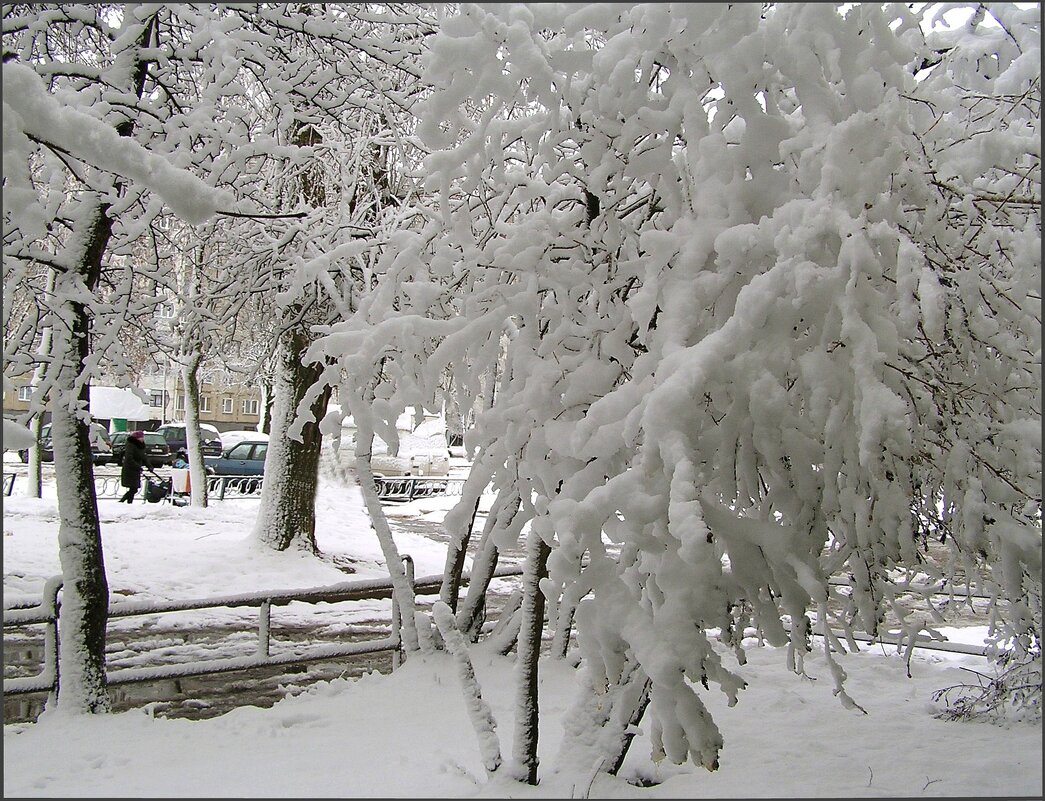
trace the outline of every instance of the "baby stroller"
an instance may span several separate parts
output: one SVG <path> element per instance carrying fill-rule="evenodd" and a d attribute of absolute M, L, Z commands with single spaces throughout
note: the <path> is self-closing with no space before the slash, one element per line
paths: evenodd
<path fill-rule="evenodd" d="M 163 478 L 154 473 L 152 477 L 147 477 L 145 481 L 144 494 L 145 501 L 151 503 L 157 503 L 169 498 L 171 494 L 171 489 L 172 483 L 170 478 Z"/>

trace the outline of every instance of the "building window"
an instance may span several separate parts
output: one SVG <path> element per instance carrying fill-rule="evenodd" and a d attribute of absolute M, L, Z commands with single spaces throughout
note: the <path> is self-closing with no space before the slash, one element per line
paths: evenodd
<path fill-rule="evenodd" d="M 163 319 L 173 319 L 176 315 L 176 310 L 173 303 L 161 303 L 156 308 L 156 315 Z"/>
<path fill-rule="evenodd" d="M 259 411 L 259 404 L 258 400 L 252 399 L 244 399 L 242 402 L 242 413 L 248 415 L 258 415 Z"/>
<path fill-rule="evenodd" d="M 24 402 L 29 402 L 32 397 L 32 386 L 21 386 L 18 391 L 18 400 Z"/>
<path fill-rule="evenodd" d="M 210 396 L 206 395 L 200 396 L 200 411 L 205 412 L 210 412 Z"/>
<path fill-rule="evenodd" d="M 165 393 L 161 390 L 152 390 L 150 394 L 150 406 L 157 408 L 162 408 L 165 404 Z"/>
<path fill-rule="evenodd" d="M 185 407 L 185 396 L 179 393 L 175 395 L 175 411 L 184 411 Z"/>
<path fill-rule="evenodd" d="M 222 412 L 225 414 L 233 414 L 233 407 L 234 403 L 233 398 L 229 397 L 225 397 L 222 401 Z"/>

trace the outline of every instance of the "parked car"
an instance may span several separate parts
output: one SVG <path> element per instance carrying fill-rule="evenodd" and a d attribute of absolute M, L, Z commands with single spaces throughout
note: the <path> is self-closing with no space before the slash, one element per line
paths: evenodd
<path fill-rule="evenodd" d="M 108 432 L 101 424 L 92 422 L 89 426 L 89 437 L 91 445 L 92 459 L 95 464 L 103 465 L 113 461 L 111 444 Z M 54 458 L 51 435 L 50 437 L 51 423 L 42 426 L 40 435 L 41 453 L 41 461 L 46 462 L 53 462 Z M 19 451 L 19 458 L 24 463 L 28 463 L 29 457 L 28 450 Z"/>
<path fill-rule="evenodd" d="M 268 441 L 269 435 L 265 433 L 254 430 L 230 430 L 228 431 L 222 431 L 220 435 L 223 452 L 235 445 L 245 440 L 258 441 Z"/>
<path fill-rule="evenodd" d="M 169 447 L 163 436 L 155 432 L 145 432 L 146 462 L 149 468 L 155 469 L 173 463 L 173 458 Z M 129 432 L 115 432 L 111 437 L 111 443 L 113 459 L 117 464 L 122 464 L 123 457 Z"/>
<path fill-rule="evenodd" d="M 172 454 L 184 449 L 187 453 L 187 444 L 186 425 L 182 423 L 165 423 L 158 428 L 156 433 L 160 434 L 165 440 Z M 211 456 L 217 457 L 223 453 L 223 443 L 217 428 L 210 424 L 200 423 L 201 447 L 204 457 Z"/>
<path fill-rule="evenodd" d="M 371 466 L 375 476 L 394 477 L 418 476 L 425 477 L 446 477 L 450 472 L 450 453 L 447 442 L 445 419 L 440 415 L 424 413 L 422 423 L 416 424 L 412 410 L 403 413 L 396 421 L 398 440 L 397 455 L 389 453 L 389 445 L 376 435 L 371 446 Z M 352 418 L 345 418 L 341 424 L 339 449 L 347 453 L 353 453 L 356 429 Z M 340 408 L 332 403 L 328 408 L 328 413 L 340 413 Z"/>
<path fill-rule="evenodd" d="M 267 440 L 255 439 L 242 441 L 230 447 L 220 457 L 204 457 L 206 473 L 213 475 L 240 476 L 258 476 L 263 475 L 266 456 L 269 444 Z"/>

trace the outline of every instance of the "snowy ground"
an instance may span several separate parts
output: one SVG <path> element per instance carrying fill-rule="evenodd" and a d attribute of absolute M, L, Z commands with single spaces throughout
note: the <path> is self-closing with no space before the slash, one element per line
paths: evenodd
<path fill-rule="evenodd" d="M 541 784 L 532 788 L 485 776 L 453 663 L 443 654 L 413 657 L 395 674 L 326 682 L 266 709 L 245 707 L 209 720 L 166 720 L 139 710 L 107 716 L 65 716 L 49 711 L 35 724 L 4 725 L 4 797 L 574 797 L 693 798 L 776 797 L 1042 797 L 1041 723 L 948 723 L 934 717 L 933 691 L 969 679 L 987 667 L 983 658 L 917 652 L 908 679 L 904 663 L 887 648 L 842 656 L 850 693 L 868 712 L 846 711 L 833 696 L 824 661 L 814 652 L 807 661 L 809 679 L 787 672 L 782 650 L 752 647 L 747 665 L 734 667 L 750 684 L 732 710 L 713 692 L 706 697 L 726 740 L 719 771 L 712 774 L 692 766 L 652 765 L 647 735 L 638 735 L 619 779 L 570 770 L 556 761 L 563 744 L 561 717 L 573 699 L 577 671 L 561 661 L 541 663 Z M 324 558 L 264 552 L 248 542 L 258 501 L 230 500 L 204 510 L 101 500 L 106 567 L 114 597 L 195 598 L 266 589 L 316 586 L 386 574 L 380 549 L 359 504 L 358 490 L 326 481 L 318 499 L 318 538 Z M 58 572 L 55 499 L 4 498 L 3 539 L 4 599 L 38 595 L 46 578 Z M 476 673 L 498 724 L 502 754 L 511 756 L 513 725 L 512 662 L 478 646 L 473 653 Z M 415 558 L 418 576 L 442 572 L 445 548 L 420 534 L 399 534 L 397 547 Z M 982 640 L 982 628 L 944 629 L 952 639 Z M 432 516 L 437 502 L 429 499 L 398 511 Z"/>

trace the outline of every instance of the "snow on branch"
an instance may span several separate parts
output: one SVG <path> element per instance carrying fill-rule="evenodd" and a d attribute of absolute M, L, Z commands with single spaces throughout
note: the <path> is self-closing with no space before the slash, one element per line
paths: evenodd
<path fill-rule="evenodd" d="M 454 659 L 462 687 L 469 716 L 478 740 L 483 762 L 488 774 L 492 774 L 502 765 L 502 760 L 499 739 L 496 732 L 496 723 L 489 705 L 483 700 L 480 687 L 469 656 L 467 643 L 458 629 L 454 615 L 449 606 L 441 600 L 433 604 L 432 610 L 434 618 L 448 650 Z"/>

